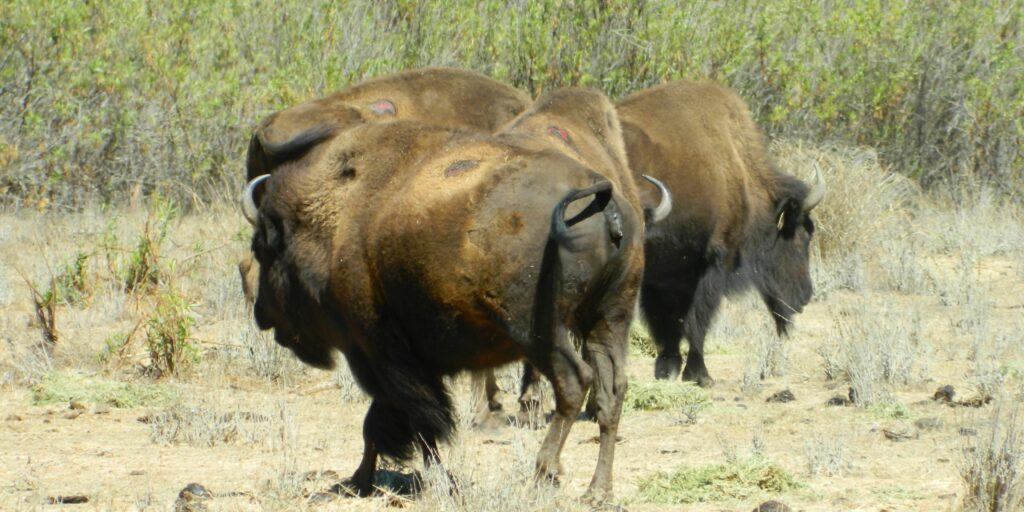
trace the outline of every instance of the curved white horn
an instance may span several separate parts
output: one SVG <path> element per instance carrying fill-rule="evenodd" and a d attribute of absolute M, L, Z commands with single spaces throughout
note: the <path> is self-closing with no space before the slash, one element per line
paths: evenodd
<path fill-rule="evenodd" d="M 242 212 L 248 222 L 254 226 L 258 225 L 259 215 L 258 207 L 257 207 L 253 198 L 253 194 L 257 186 L 266 179 L 270 177 L 270 174 L 263 174 L 251 180 L 247 185 L 241 197 L 241 202 Z"/>
<path fill-rule="evenodd" d="M 809 212 L 817 206 L 821 202 L 825 195 L 826 188 L 825 183 L 818 165 L 815 165 L 815 181 L 811 189 L 808 194 L 804 199 L 802 205 L 802 209 L 805 213 Z"/>
<path fill-rule="evenodd" d="M 660 221 L 667 217 L 671 211 L 672 207 L 672 195 L 668 188 L 660 181 L 647 175 L 642 175 L 644 179 L 645 179 L 657 187 L 661 194 L 661 200 L 656 208 L 650 211 L 651 222 L 655 223 Z"/>

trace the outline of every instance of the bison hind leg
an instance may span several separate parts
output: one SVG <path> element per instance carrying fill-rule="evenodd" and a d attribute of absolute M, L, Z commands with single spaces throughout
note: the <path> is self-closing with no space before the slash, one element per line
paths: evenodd
<path fill-rule="evenodd" d="M 585 396 L 593 380 L 593 372 L 589 365 L 581 358 L 570 338 L 568 330 L 558 325 L 553 347 L 545 356 L 533 362 L 550 381 L 554 391 L 556 406 L 554 415 L 538 455 L 535 475 L 537 479 L 557 483 L 562 470 L 560 455 L 570 431 L 582 407 Z"/>
<path fill-rule="evenodd" d="M 587 361 L 595 371 L 594 384 L 590 391 L 589 412 L 599 425 L 599 449 L 598 462 L 586 495 L 587 499 L 596 502 L 601 502 L 612 497 L 612 472 L 617 432 L 624 400 L 628 385 L 626 371 L 626 355 L 628 344 L 629 321 L 612 322 L 603 318 L 592 330 L 584 346 Z"/>

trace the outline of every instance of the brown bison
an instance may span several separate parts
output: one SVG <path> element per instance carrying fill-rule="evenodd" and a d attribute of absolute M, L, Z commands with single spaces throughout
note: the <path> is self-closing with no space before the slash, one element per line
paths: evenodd
<path fill-rule="evenodd" d="M 685 335 L 690 345 L 682 378 L 706 385 L 712 382 L 704 363 L 704 337 L 724 294 L 754 287 L 775 319 L 778 334 L 784 334 L 794 314 L 800 312 L 813 295 L 809 270 L 808 247 L 815 228 L 810 213 L 822 199 L 826 190 L 819 174 L 812 187 L 780 171 L 767 156 L 763 135 L 752 120 L 746 105 L 734 92 L 717 84 L 677 81 L 635 93 L 617 104 L 630 166 L 637 179 L 643 171 L 663 181 L 676 195 L 675 207 L 664 221 L 649 228 L 646 236 L 645 267 L 640 304 L 658 350 L 655 378 L 672 379 L 680 374 L 679 339 Z"/>
<path fill-rule="evenodd" d="M 528 95 L 514 88 L 475 72 L 449 68 L 422 68 L 370 79 L 330 95 L 273 114 L 262 120 L 251 136 L 247 159 L 247 180 L 271 173 L 280 165 L 298 158 L 316 144 L 332 135 L 362 124 L 403 119 L 419 120 L 444 127 L 474 129 L 489 133 L 506 123 L 529 106 L 530 99 Z M 244 295 L 251 302 L 255 299 L 258 270 L 250 254 L 239 263 Z"/>
<path fill-rule="evenodd" d="M 552 382 L 556 401 L 555 416 L 538 454 L 537 475 L 553 479 L 560 473 L 560 452 L 592 381 L 600 430 L 599 460 L 588 493 L 596 497 L 611 495 L 615 437 L 626 384 L 624 371 L 628 329 L 633 315 L 643 267 L 642 213 L 629 184 L 625 195 L 614 187 L 625 171 L 618 122 L 611 104 L 598 94 L 555 93 L 538 101 L 536 113 L 561 132 L 533 133 L 527 118 L 497 137 L 405 121 L 360 125 L 304 149 L 302 156 L 280 166 L 272 175 L 252 179 L 243 197 L 244 211 L 255 227 L 252 248 L 259 263 L 259 289 L 254 309 L 257 324 L 306 363 L 327 369 L 333 365 L 335 349 L 344 355 L 358 383 L 373 398 L 364 423 L 364 456 L 352 479 L 359 494 L 370 493 L 378 454 L 404 458 L 417 446 L 428 464 L 437 462 L 436 443 L 448 438 L 453 428 L 451 401 L 442 377 L 464 370 L 482 370 L 525 358 Z"/>

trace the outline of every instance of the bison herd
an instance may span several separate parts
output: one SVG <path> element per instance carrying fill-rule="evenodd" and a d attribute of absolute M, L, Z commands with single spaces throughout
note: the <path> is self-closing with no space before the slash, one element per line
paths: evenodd
<path fill-rule="evenodd" d="M 703 359 L 704 336 L 723 295 L 753 286 L 774 318 L 780 335 L 812 296 L 807 253 L 814 226 L 809 213 L 825 195 L 820 175 L 811 187 L 774 167 L 744 102 L 732 91 L 711 83 L 673 82 L 635 93 L 614 104 L 600 92 L 577 88 L 555 89 L 534 100 L 516 89 L 470 71 L 430 68 L 379 77 L 269 116 L 254 130 L 249 147 L 242 211 L 254 228 L 250 255 L 238 265 L 260 329 L 273 329 L 275 340 L 312 367 L 332 368 L 336 351 L 344 356 L 358 384 L 372 399 L 363 423 L 364 455 L 351 480 L 356 494 L 370 495 L 379 454 L 403 460 L 419 449 L 425 465 L 438 464 L 437 443 L 449 438 L 456 422 L 444 377 L 469 369 L 487 382 L 487 401 L 496 404 L 493 368 L 524 359 L 523 402 L 540 374 L 552 383 L 556 408 L 537 458 L 536 477 L 556 481 L 561 470 L 560 452 L 588 394 L 587 411 L 600 426 L 598 462 L 587 495 L 596 500 L 610 498 L 616 434 L 627 385 L 625 370 L 629 327 L 636 313 L 644 316 L 658 349 L 654 372 L 658 379 L 684 378 L 707 386 L 712 382 Z M 683 336 L 689 343 L 685 367 L 678 347 Z"/>

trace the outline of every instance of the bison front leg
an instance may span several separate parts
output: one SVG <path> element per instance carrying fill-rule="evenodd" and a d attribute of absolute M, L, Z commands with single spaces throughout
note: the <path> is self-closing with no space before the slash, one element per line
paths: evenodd
<path fill-rule="evenodd" d="M 592 381 L 593 370 L 582 360 L 570 340 L 567 332 L 560 328 L 560 335 L 556 337 L 556 342 L 550 355 L 550 361 L 537 361 L 538 367 L 543 369 L 553 386 L 556 409 L 551 424 L 539 451 L 536 468 L 536 478 L 557 483 L 562 470 L 560 460 L 560 455 L 566 440 L 583 404 L 584 397 Z"/>
<path fill-rule="evenodd" d="M 613 467 L 615 446 L 622 407 L 628 385 L 625 371 L 629 320 L 610 323 L 603 319 L 594 328 L 584 347 L 587 358 L 595 372 L 594 385 L 590 392 L 592 413 L 599 425 L 599 454 L 596 469 L 586 495 L 587 500 L 598 503 L 611 499 L 613 495 Z"/>
<path fill-rule="evenodd" d="M 484 370 L 473 372 L 471 377 L 473 394 L 478 401 L 477 410 L 474 417 L 473 425 L 475 427 L 491 426 L 494 422 L 492 420 L 494 413 L 498 412 L 502 410 L 502 405 L 497 396 L 500 391 L 497 385 L 495 373 L 493 369 Z"/>
<path fill-rule="evenodd" d="M 699 284 L 693 301 L 683 325 L 685 336 L 689 343 L 686 364 L 682 374 L 683 380 L 695 382 L 702 387 L 709 387 L 713 385 L 714 381 L 707 370 L 704 357 L 704 347 L 706 335 L 714 318 L 722 299 L 722 292 L 718 290 L 712 276 L 705 276 Z"/>
<path fill-rule="evenodd" d="M 682 366 L 682 359 L 680 353 L 680 345 L 683 334 L 682 319 L 686 313 L 688 298 L 683 291 L 663 289 L 655 286 L 645 286 L 641 294 L 641 305 L 650 332 L 657 350 L 657 357 L 655 361 L 655 378 L 661 380 L 673 380 L 679 377 Z"/>

